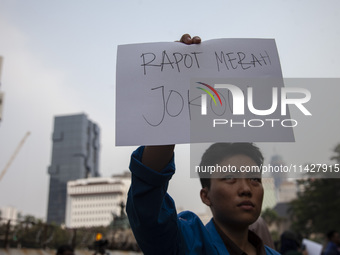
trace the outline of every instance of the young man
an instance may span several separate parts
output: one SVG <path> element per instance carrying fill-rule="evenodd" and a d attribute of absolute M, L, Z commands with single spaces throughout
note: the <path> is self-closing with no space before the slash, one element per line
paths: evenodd
<path fill-rule="evenodd" d="M 205 226 L 193 212 L 184 212 L 177 215 L 174 202 L 167 192 L 168 183 L 175 171 L 174 156 L 174 144 L 166 146 L 154 146 L 140 147 L 132 154 L 130 168 L 132 175 L 132 183 L 128 194 L 127 211 L 132 229 L 139 245 L 145 255 L 188 254 L 192 255 L 197 254 L 218 255 L 227 254 L 246 254 L 250 255 L 261 254 L 279 254 L 273 250 L 264 246 L 261 240 L 252 232 L 248 230 L 249 225 L 255 222 L 260 215 L 263 196 L 263 189 L 261 181 L 261 174 L 249 176 L 228 174 L 209 179 L 201 178 L 202 188 L 200 194 L 202 202 L 211 208 L 213 219 Z M 238 171 L 244 166 L 261 166 L 263 158 L 258 148 L 249 143 L 219 143 L 211 146 L 202 157 L 201 166 L 211 165 L 234 166 Z M 189 35 L 184 35 L 180 41 L 187 44 L 199 43 L 200 39 L 196 37 L 191 39 Z"/>

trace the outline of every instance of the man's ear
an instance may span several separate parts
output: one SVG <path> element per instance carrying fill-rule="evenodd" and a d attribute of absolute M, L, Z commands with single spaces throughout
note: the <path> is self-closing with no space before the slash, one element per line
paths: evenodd
<path fill-rule="evenodd" d="M 211 206 L 211 203 L 209 195 L 209 189 L 206 187 L 205 187 L 201 189 L 200 194 L 200 195 L 202 202 L 208 206 Z"/>

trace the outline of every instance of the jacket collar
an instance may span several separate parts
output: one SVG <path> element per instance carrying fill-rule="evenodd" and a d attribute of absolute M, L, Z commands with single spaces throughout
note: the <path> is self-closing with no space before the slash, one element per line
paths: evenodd
<path fill-rule="evenodd" d="M 229 252 L 228 252 L 222 239 L 218 233 L 216 229 L 212 219 L 211 219 L 205 226 L 211 237 L 213 241 L 213 243 L 217 250 L 220 254 L 225 254 L 229 255 Z"/>

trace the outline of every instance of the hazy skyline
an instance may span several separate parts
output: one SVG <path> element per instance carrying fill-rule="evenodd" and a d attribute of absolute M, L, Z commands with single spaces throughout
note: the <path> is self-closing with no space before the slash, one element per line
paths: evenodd
<path fill-rule="evenodd" d="M 115 147 L 115 74 L 117 45 L 124 44 L 178 40 L 183 33 L 201 36 L 202 40 L 221 38 L 274 38 L 277 45 L 284 77 L 318 78 L 339 77 L 340 63 L 340 28 L 339 23 L 340 1 L 335 1 L 236 1 L 165 1 L 137 0 L 119 2 L 106 0 L 98 1 L 89 1 L 0 0 L 0 55 L 4 58 L 0 90 L 5 93 L 3 119 L 0 125 L 0 171 L 3 169 L 18 144 L 28 130 L 31 134 L 8 171 L 0 182 L 0 207 L 11 205 L 26 214 L 31 214 L 42 218 L 46 217 L 48 189 L 49 184 L 47 171 L 51 158 L 53 122 L 54 116 L 84 113 L 101 127 L 101 150 L 100 171 L 103 176 L 108 176 L 128 169 L 130 154 L 136 147 Z M 292 161 L 296 157 L 303 162 L 314 160 L 325 161 L 331 156 L 333 147 L 340 142 L 338 131 L 339 87 L 326 88 L 313 88 L 311 106 L 314 118 L 296 131 L 297 141 L 303 144 L 304 140 L 301 136 L 308 132 L 310 144 L 305 144 L 312 152 L 291 151 L 289 145 L 264 145 L 265 157 L 271 157 L 274 149 L 283 156 L 285 161 Z M 181 145 L 176 148 L 177 173 L 170 185 L 170 191 L 179 207 L 194 210 L 202 210 L 199 199 L 199 181 L 189 179 L 188 145 Z"/>

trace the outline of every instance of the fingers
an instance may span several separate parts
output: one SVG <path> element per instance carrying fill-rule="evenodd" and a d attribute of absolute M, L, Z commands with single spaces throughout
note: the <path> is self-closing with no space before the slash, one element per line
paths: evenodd
<path fill-rule="evenodd" d="M 201 42 L 201 38 L 198 36 L 194 36 L 192 39 L 192 43 L 195 44 L 200 44 Z"/>
<path fill-rule="evenodd" d="M 191 44 L 197 44 L 201 43 L 201 38 L 197 36 L 194 36 L 192 39 L 191 36 L 189 34 L 186 34 L 182 35 L 182 36 L 180 40 L 180 42 L 190 45 Z"/>
<path fill-rule="evenodd" d="M 182 35 L 182 36 L 180 40 L 180 42 L 187 44 L 192 44 L 192 40 L 190 35 L 189 34 L 186 34 Z"/>

